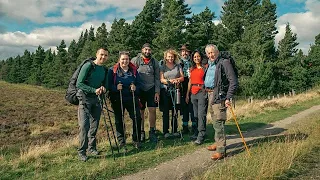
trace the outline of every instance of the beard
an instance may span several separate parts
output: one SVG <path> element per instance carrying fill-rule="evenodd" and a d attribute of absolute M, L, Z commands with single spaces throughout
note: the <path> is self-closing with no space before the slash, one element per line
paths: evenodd
<path fill-rule="evenodd" d="M 148 55 L 142 52 L 142 55 L 146 58 L 151 58 L 152 54 L 150 52 Z"/>

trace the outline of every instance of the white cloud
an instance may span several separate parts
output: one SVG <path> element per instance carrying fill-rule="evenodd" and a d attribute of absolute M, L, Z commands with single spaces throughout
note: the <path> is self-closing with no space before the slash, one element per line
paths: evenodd
<path fill-rule="evenodd" d="M 43 28 L 36 29 L 28 33 L 18 31 L 14 32 L 8 32 L 0 35 L 0 60 L 11 56 L 22 55 L 25 49 L 26 49 L 32 52 L 40 45 L 45 49 L 55 49 L 55 47 L 59 45 L 62 40 L 64 40 L 68 46 L 70 42 L 74 39 L 77 41 L 82 31 L 85 31 L 85 29 L 89 29 L 91 26 L 95 28 L 95 31 L 102 23 L 102 21 L 91 21 L 89 22 L 84 22 L 81 26 L 77 27 L 70 27 L 54 26 Z M 106 21 L 107 30 L 110 31 L 111 27 L 111 23 Z"/>
<path fill-rule="evenodd" d="M 69 22 L 81 22 L 87 20 L 89 15 L 106 10 L 110 8 L 115 8 L 117 13 L 122 13 L 124 18 L 129 17 L 133 14 L 137 14 L 141 10 L 145 3 L 145 0 L 135 0 L 134 3 L 130 0 L 93 0 L 89 1 L 81 0 L 54 0 L 56 1 L 48 0 L 23 0 L 25 1 L 17 0 L 0 0 L 0 12 L 4 14 L 7 18 L 20 21 L 29 20 L 33 22 L 40 23 L 46 23 Z"/>
<path fill-rule="evenodd" d="M 320 1 L 316 0 L 307 0 L 305 3 L 305 8 L 307 11 L 303 13 L 291 13 L 285 14 L 282 16 L 278 18 L 278 22 L 277 24 L 279 33 L 278 33 L 276 37 L 276 41 L 277 43 L 284 37 L 285 31 L 285 24 L 289 22 L 291 28 L 293 32 L 297 34 L 297 42 L 301 43 L 297 46 L 297 48 L 302 49 L 305 54 L 307 54 L 310 47 L 310 44 L 314 42 L 314 37 L 320 33 Z"/>

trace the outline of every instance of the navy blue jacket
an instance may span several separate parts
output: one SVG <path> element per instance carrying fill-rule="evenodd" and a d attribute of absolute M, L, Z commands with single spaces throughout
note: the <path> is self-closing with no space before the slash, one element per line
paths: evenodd
<path fill-rule="evenodd" d="M 141 81 L 139 75 L 135 66 L 131 63 L 129 65 L 128 75 L 126 76 L 123 71 L 120 67 L 119 62 L 112 67 L 108 70 L 108 88 L 111 101 L 116 101 L 120 100 L 120 91 L 117 90 L 117 85 L 118 85 L 120 81 L 122 85 L 123 83 L 122 90 L 122 96 L 123 102 L 128 102 L 128 101 L 132 102 L 132 93 L 130 89 L 130 86 L 132 83 L 136 85 L 136 91 L 134 92 L 136 99 L 139 94 L 141 87 Z"/>

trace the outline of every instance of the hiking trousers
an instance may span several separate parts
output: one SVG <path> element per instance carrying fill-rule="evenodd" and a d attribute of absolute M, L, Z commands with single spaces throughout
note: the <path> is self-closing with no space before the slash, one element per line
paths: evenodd
<path fill-rule="evenodd" d="M 79 153 L 81 153 L 85 154 L 87 149 L 90 150 L 96 150 L 96 136 L 99 124 L 102 109 L 97 97 L 89 97 L 84 100 L 80 99 L 79 100 L 78 114 L 79 134 L 79 138 L 80 146 L 78 150 Z"/>
<path fill-rule="evenodd" d="M 215 92 L 209 92 L 208 95 L 209 102 L 208 109 L 209 111 L 213 122 L 212 122 L 215 133 L 214 138 L 215 142 L 217 146 L 216 152 L 222 153 L 224 154 L 226 150 L 226 139 L 225 126 L 225 122 L 227 118 L 227 108 L 225 105 L 225 101 L 220 102 L 222 103 L 216 104 L 212 104 L 214 93 Z"/>
<path fill-rule="evenodd" d="M 123 124 L 123 119 L 126 123 L 125 117 L 122 116 L 126 108 L 127 112 L 128 111 L 130 119 L 132 120 L 132 132 L 133 132 L 132 136 L 132 140 L 135 142 L 140 142 L 141 136 L 141 116 L 138 98 L 136 96 L 135 101 L 135 107 L 136 113 L 135 115 L 134 110 L 133 101 L 124 101 L 123 104 L 123 112 L 121 112 L 121 104 L 120 99 L 114 100 L 111 101 L 111 105 L 115 115 L 116 134 L 119 144 L 123 143 L 127 143 L 125 141 L 125 134 L 128 129 L 128 124 L 125 123 L 126 127 L 125 126 L 125 130 Z"/>
<path fill-rule="evenodd" d="M 207 94 L 205 91 L 206 90 L 201 89 L 197 94 L 191 94 L 191 101 L 193 105 L 193 108 L 195 121 L 197 121 L 197 125 L 198 135 L 197 139 L 203 142 L 206 134 L 206 111 L 208 103 Z"/>

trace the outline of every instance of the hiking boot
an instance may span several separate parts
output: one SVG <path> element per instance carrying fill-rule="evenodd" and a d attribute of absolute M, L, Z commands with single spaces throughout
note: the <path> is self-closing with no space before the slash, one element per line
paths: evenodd
<path fill-rule="evenodd" d="M 141 142 L 145 142 L 146 138 L 145 133 L 145 131 L 141 131 Z"/>
<path fill-rule="evenodd" d="M 136 149 L 141 149 L 142 146 L 140 142 L 135 142 L 134 140 L 133 144 Z"/>
<path fill-rule="evenodd" d="M 208 145 L 207 150 L 211 151 L 215 151 L 217 149 L 217 145 L 215 144 L 213 144 L 209 146 Z"/>
<path fill-rule="evenodd" d="M 165 133 L 164 137 L 165 139 L 169 139 L 173 136 L 169 133 Z"/>
<path fill-rule="evenodd" d="M 200 145 L 204 142 L 198 139 L 193 142 L 195 145 Z"/>
<path fill-rule="evenodd" d="M 194 135 L 190 136 L 190 139 L 193 141 L 197 139 L 197 134 L 192 134 Z"/>
<path fill-rule="evenodd" d="M 97 156 L 95 155 L 99 155 L 99 151 L 96 150 L 96 149 L 92 149 L 88 151 L 89 153 L 89 154 Z"/>
<path fill-rule="evenodd" d="M 158 141 L 158 139 L 154 131 L 149 131 L 149 138 L 150 142 L 157 143 Z"/>
<path fill-rule="evenodd" d="M 183 133 L 184 134 L 188 134 L 190 132 L 188 126 L 183 126 L 182 134 Z"/>
<path fill-rule="evenodd" d="M 219 160 L 224 158 L 225 156 L 225 154 L 216 152 L 217 153 L 214 153 L 211 157 L 212 160 Z"/>
<path fill-rule="evenodd" d="M 79 159 L 80 160 L 86 162 L 88 158 L 86 155 L 87 154 L 82 153 L 78 153 Z"/>

